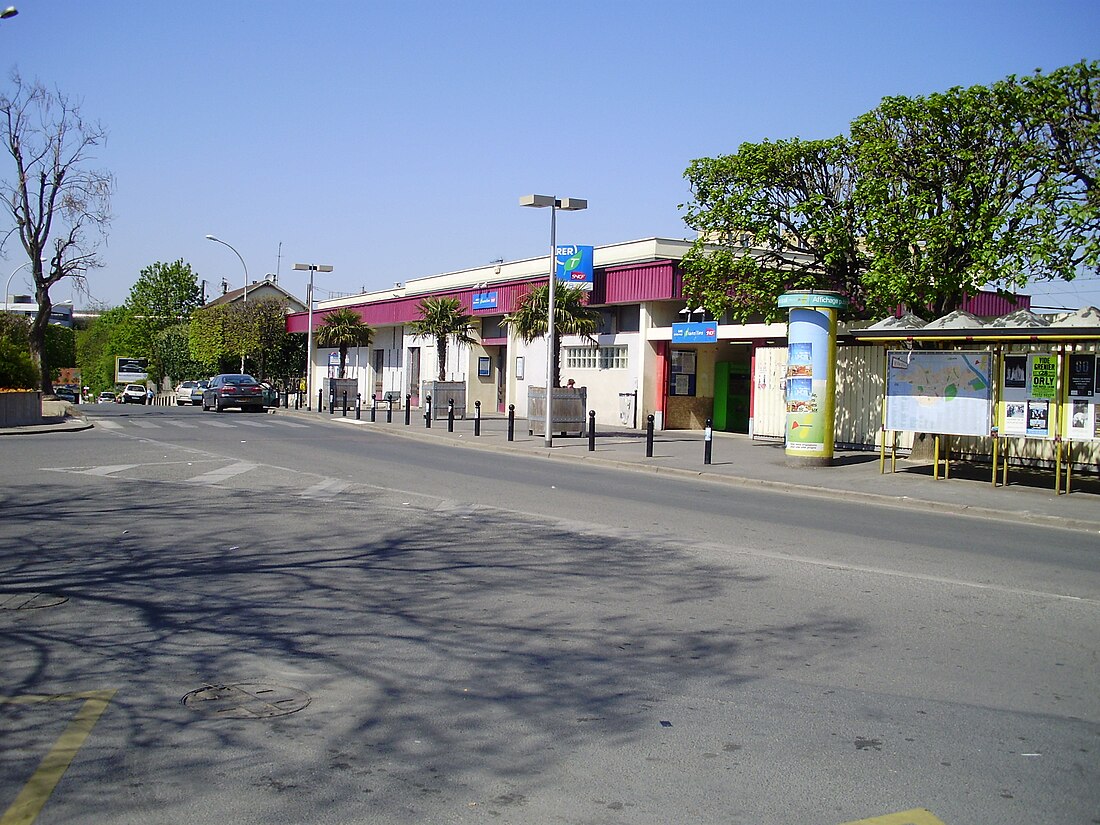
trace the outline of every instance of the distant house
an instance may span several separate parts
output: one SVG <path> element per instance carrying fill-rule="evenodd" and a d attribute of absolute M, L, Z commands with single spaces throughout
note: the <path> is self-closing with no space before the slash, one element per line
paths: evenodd
<path fill-rule="evenodd" d="M 254 282 L 247 287 L 247 300 L 258 300 L 274 298 L 285 301 L 289 312 L 301 312 L 307 309 L 305 304 L 293 295 L 273 281 L 266 280 Z M 242 302 L 245 300 L 245 287 L 231 290 L 207 302 L 206 306 L 212 306 Z"/>

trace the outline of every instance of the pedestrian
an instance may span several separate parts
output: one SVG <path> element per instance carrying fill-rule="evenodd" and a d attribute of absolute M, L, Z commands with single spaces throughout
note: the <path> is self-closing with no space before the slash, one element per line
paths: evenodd
<path fill-rule="evenodd" d="M 575 389 L 575 380 L 571 378 L 566 381 L 568 382 L 567 383 L 566 388 L 569 389 Z"/>

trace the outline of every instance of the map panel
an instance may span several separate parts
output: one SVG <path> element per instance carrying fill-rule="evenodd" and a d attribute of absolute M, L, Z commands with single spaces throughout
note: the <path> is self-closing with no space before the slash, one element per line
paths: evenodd
<path fill-rule="evenodd" d="M 892 430 L 961 435 L 988 435 L 990 431 L 992 388 L 991 371 L 992 359 L 990 353 L 983 351 L 927 351 L 893 350 L 887 353 L 887 376 L 885 429 Z"/>

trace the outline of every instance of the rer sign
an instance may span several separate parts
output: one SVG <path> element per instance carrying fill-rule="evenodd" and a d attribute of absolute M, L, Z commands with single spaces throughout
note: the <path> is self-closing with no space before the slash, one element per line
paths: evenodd
<path fill-rule="evenodd" d="M 563 245 L 555 245 L 555 270 L 559 281 L 573 286 L 577 286 L 586 291 L 591 291 L 593 287 L 593 246 Z"/>

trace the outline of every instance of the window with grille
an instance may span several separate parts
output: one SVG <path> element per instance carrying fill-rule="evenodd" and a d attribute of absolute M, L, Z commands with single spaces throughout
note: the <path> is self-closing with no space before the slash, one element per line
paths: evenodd
<path fill-rule="evenodd" d="M 624 345 L 585 347 L 566 347 L 566 369 L 625 369 L 628 365 L 628 348 Z"/>

